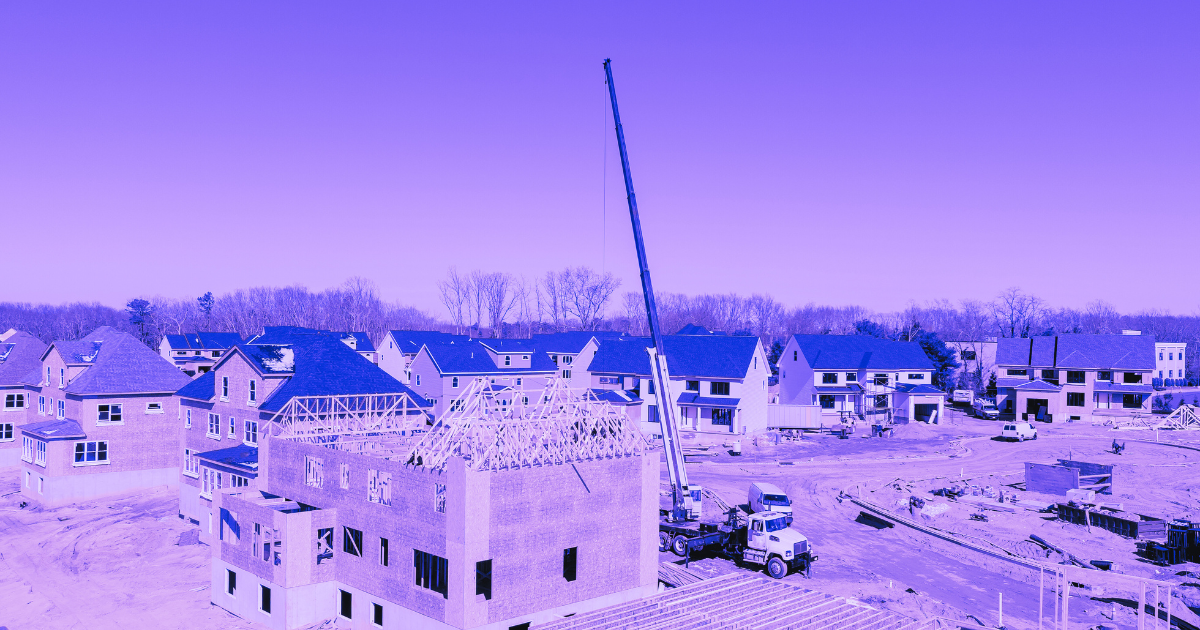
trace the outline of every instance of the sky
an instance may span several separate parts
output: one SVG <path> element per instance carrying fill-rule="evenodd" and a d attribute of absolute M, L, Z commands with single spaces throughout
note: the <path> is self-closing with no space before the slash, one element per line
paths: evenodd
<path fill-rule="evenodd" d="M 136 294 L 188 297 L 252 286 L 301 284 L 317 291 L 358 275 L 376 281 L 382 295 L 444 316 L 435 284 L 451 266 L 533 276 L 579 264 L 616 274 L 625 290 L 641 290 L 602 65 L 610 56 L 655 287 L 659 292 L 769 294 L 786 304 L 856 304 L 884 312 L 937 299 L 989 299 L 1012 285 L 1066 308 L 1104 299 L 1122 311 L 1200 312 L 1195 241 L 1200 231 L 1200 6 L 1194 2 L 838 2 L 732 3 L 58 2 L 0 2 L 0 301 L 124 303 Z"/>

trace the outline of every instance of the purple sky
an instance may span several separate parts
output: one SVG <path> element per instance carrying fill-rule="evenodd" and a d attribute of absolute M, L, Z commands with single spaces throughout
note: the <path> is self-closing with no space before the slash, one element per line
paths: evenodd
<path fill-rule="evenodd" d="M 570 265 L 604 266 L 637 290 L 636 265 L 603 83 L 602 58 L 612 56 L 655 284 L 662 292 L 769 292 L 785 303 L 858 304 L 885 311 L 936 298 L 989 298 L 1013 284 L 1065 307 L 1103 298 L 1124 311 L 1157 308 L 1196 313 L 1196 240 L 1200 228 L 1200 4 L 1068 2 L 783 3 L 730 10 L 731 4 L 551 3 L 518 11 L 498 2 L 446 10 L 378 3 L 283 2 L 5 3 L 0 10 L 0 228 L 5 233 L 0 300 L 61 302 L 92 299 L 116 305 L 139 293 L 186 297 L 255 285 L 302 284 L 318 290 L 359 274 L 377 281 L 383 294 L 443 315 L 433 283 L 452 265 L 533 275 Z"/>

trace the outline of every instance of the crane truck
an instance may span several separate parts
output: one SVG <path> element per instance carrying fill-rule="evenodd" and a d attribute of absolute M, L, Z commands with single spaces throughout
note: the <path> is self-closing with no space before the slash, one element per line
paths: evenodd
<path fill-rule="evenodd" d="M 661 332 L 623 131 L 620 119 L 610 59 L 605 59 L 604 65 L 632 227 L 652 345 L 648 350 L 651 377 L 660 402 L 658 406 L 671 491 L 671 508 L 660 511 L 659 551 L 670 549 L 678 555 L 689 557 L 693 551 L 710 550 L 742 564 L 765 567 L 769 575 L 780 580 L 793 570 L 810 574 L 812 563 L 816 558 L 806 537 L 789 527 L 790 519 L 777 511 L 743 515 L 735 508 L 725 512 L 723 521 L 702 522 L 702 487 L 688 483 L 681 440 L 670 393 L 668 365 Z"/>

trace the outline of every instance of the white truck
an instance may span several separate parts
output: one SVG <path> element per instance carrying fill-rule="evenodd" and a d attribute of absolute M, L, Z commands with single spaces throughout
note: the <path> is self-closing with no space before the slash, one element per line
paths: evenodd
<path fill-rule="evenodd" d="M 1037 440 L 1037 430 L 1030 422 L 1021 422 L 1019 423 L 1005 424 L 1002 428 L 1001 437 L 1004 439 L 1023 442 L 1028 439 L 1033 440 Z"/>
<path fill-rule="evenodd" d="M 998 419 L 999 413 L 998 408 L 994 402 L 985 398 L 976 398 L 973 407 L 975 415 L 981 418 L 992 420 Z"/>
<path fill-rule="evenodd" d="M 769 512 L 781 513 L 785 515 L 790 526 L 793 519 L 791 501 L 783 491 L 775 485 L 764 482 L 755 482 L 750 485 L 748 496 L 749 511 L 752 513 Z"/>
<path fill-rule="evenodd" d="M 811 563 L 817 559 L 807 538 L 788 526 L 790 517 L 774 512 L 763 512 L 745 515 L 735 509 L 728 512 L 726 522 L 717 524 L 697 523 L 660 523 L 660 551 L 672 550 L 676 555 L 690 558 L 691 552 L 710 549 L 735 562 L 764 567 L 772 578 L 781 579 L 794 570 L 807 575 L 811 575 Z"/>
<path fill-rule="evenodd" d="M 972 404 L 975 399 L 975 393 L 973 390 L 965 389 L 957 389 L 952 391 L 952 402 L 956 405 L 968 406 Z"/>

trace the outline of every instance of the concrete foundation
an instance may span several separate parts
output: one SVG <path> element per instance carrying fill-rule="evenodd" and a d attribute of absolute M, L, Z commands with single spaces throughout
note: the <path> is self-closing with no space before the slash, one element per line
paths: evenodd
<path fill-rule="evenodd" d="M 48 507 L 55 507 L 71 503 L 160 486 L 175 487 L 179 485 L 179 471 L 178 467 L 146 470 L 107 472 L 54 477 L 47 476 L 44 469 L 27 462 L 21 462 L 19 473 L 21 481 L 21 494 L 27 500 Z"/>

